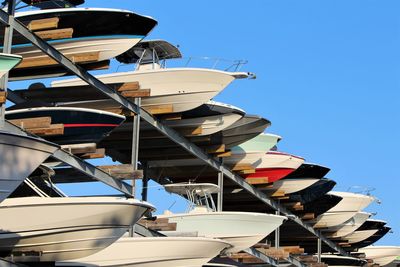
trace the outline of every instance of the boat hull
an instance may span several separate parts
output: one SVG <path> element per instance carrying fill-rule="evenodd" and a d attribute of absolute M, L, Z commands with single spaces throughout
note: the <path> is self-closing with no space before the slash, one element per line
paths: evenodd
<path fill-rule="evenodd" d="M 367 230 L 355 231 L 352 233 L 346 236 L 342 237 L 342 239 L 347 241 L 349 243 L 357 243 L 365 240 L 376 233 L 377 233 L 378 229 L 375 229 L 371 230 Z"/>
<path fill-rule="evenodd" d="M 122 237 L 113 244 L 101 251 L 93 255 L 72 261 L 58 262 L 55 266 L 85 266 L 89 267 L 100 266 L 111 266 L 115 267 L 120 266 L 151 267 L 168 267 L 172 266 L 176 267 L 201 266 L 209 261 L 230 245 L 222 240 L 208 238 L 174 237 Z"/>
<path fill-rule="evenodd" d="M 400 247 L 394 246 L 369 246 L 359 250 L 359 252 L 364 253 L 365 253 L 367 259 L 372 259 L 374 262 L 374 264 L 379 264 L 380 266 L 384 266 L 390 263 L 396 259 L 400 254 Z"/>
<path fill-rule="evenodd" d="M 356 215 L 358 211 L 349 211 L 345 212 L 327 212 L 318 216 L 315 222 L 314 227 L 317 228 L 325 228 L 334 227 L 344 223 L 349 220 Z"/>
<path fill-rule="evenodd" d="M 374 201 L 375 199 L 374 197 L 366 195 L 352 193 L 350 192 L 331 192 L 328 194 L 333 194 L 339 196 L 343 198 L 338 204 L 328 211 L 331 212 L 335 212 L 346 211 L 355 210 L 359 211 L 364 209 Z"/>
<path fill-rule="evenodd" d="M 20 56 L 16 55 L 0 53 L 0 78 L 4 76 L 7 73 L 13 68 L 17 65 L 19 64 L 22 59 Z"/>
<path fill-rule="evenodd" d="M 51 124 L 63 124 L 64 128 L 63 135 L 46 136 L 46 139 L 52 142 L 62 145 L 67 144 L 90 143 L 97 143 L 109 134 L 114 128 L 119 126 L 125 119 L 125 117 L 113 113 L 89 109 L 78 108 L 48 107 L 42 107 L 38 108 L 22 109 L 8 111 L 6 113 L 6 118 L 10 120 L 17 119 L 22 119 L 40 117 L 51 117 Z"/>
<path fill-rule="evenodd" d="M 8 253 L 18 257 L 18 261 L 52 261 L 73 259 L 88 256 L 110 245 L 118 239 L 128 230 L 129 226 L 135 224 L 142 216 L 146 212 L 154 207 L 148 204 L 134 200 L 125 200 L 113 198 L 50 198 L 29 197 L 25 198 L 13 198 L 4 200 L 0 205 L 0 230 L 0 252 Z M 30 220 L 25 220 L 28 213 Z M 23 254 L 32 256 L 19 256 Z"/>
<path fill-rule="evenodd" d="M 304 178 L 305 179 L 281 179 L 277 181 L 272 184 L 272 189 L 270 190 L 277 191 L 281 191 L 285 193 L 286 194 L 290 194 L 295 193 L 311 186 L 320 180 L 318 179 L 311 179 L 313 178 L 308 179 Z"/>
<path fill-rule="evenodd" d="M 48 41 L 52 46 L 65 56 L 70 58 L 74 56 L 81 55 L 97 54 L 94 61 L 94 59 L 89 62 L 107 60 L 115 57 L 123 53 L 138 43 L 143 37 L 131 36 L 108 36 L 93 38 L 88 37 L 84 38 L 73 38 L 65 40 L 55 41 Z M 22 56 L 24 60 L 28 60 L 30 61 L 37 60 L 37 61 L 49 58 L 47 55 L 35 46 L 29 44 L 27 45 L 16 45 L 12 47 L 12 53 Z M 25 67 L 23 64 L 21 67 Z"/>
<path fill-rule="evenodd" d="M 348 235 L 352 233 L 362 225 L 371 215 L 370 213 L 362 212 L 358 212 L 357 214 L 348 221 L 341 225 L 327 229 L 328 233 L 327 234 L 328 237 L 336 238 L 337 237 L 342 237 Z"/>
<path fill-rule="evenodd" d="M 208 69 L 180 68 L 170 68 L 168 69 L 142 70 L 129 72 L 108 74 L 96 76 L 98 79 L 107 84 L 134 82 L 139 82 L 141 88 L 147 88 L 151 89 L 151 96 L 142 98 L 141 107 L 149 108 L 163 106 L 172 106 L 172 112 L 181 112 L 193 109 L 205 103 L 214 97 L 219 93 L 235 79 L 233 73 L 226 72 Z M 64 103 L 61 105 L 72 106 L 78 106 L 101 109 L 110 109 L 120 107 L 112 101 L 107 99 L 99 99 L 95 101 L 79 101 L 68 103 Z M 86 84 L 79 79 L 72 79 L 53 82 L 51 87 L 70 86 L 77 86 Z"/>
<path fill-rule="evenodd" d="M 176 232 L 197 232 L 199 236 L 203 236 L 222 239 L 234 246 L 225 252 L 237 252 L 250 247 L 257 243 L 281 225 L 286 217 L 274 215 L 258 213 L 236 212 L 211 212 L 209 213 L 192 213 L 184 214 L 162 215 L 157 217 L 162 218 L 168 218 L 170 223 L 177 223 Z"/>
<path fill-rule="evenodd" d="M 59 148 L 57 146 L 31 137 L 22 136 L 4 132 L 0 132 L 0 171 L 1 175 L 0 180 L 0 203 L 12 193 L 23 181 L 27 177 L 44 161 Z"/>

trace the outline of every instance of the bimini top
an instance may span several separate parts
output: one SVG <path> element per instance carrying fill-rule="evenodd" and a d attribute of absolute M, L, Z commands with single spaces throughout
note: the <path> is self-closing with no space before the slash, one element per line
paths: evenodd
<path fill-rule="evenodd" d="M 219 186 L 211 183 L 175 183 L 173 184 L 168 184 L 164 185 L 166 191 L 170 193 L 174 193 L 182 195 L 187 195 L 191 194 L 200 195 L 211 194 L 218 193 L 220 189 Z"/>
<path fill-rule="evenodd" d="M 170 43 L 164 40 L 146 40 L 148 41 L 143 41 L 139 43 L 124 53 L 115 58 L 122 63 L 136 63 L 144 61 L 148 58 L 152 60 L 155 53 L 159 61 L 160 60 L 182 58 L 182 55 L 178 48 Z"/>
<path fill-rule="evenodd" d="M 82 4 L 86 1 L 82 0 L 21 0 L 26 4 L 30 5 L 43 9 L 63 8 L 73 7 Z"/>

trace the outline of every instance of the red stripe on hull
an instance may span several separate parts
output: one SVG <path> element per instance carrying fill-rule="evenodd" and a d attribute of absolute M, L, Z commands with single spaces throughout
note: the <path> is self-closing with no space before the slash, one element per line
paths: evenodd
<path fill-rule="evenodd" d="M 256 169 L 256 172 L 252 174 L 244 175 L 242 176 L 245 178 L 268 178 L 269 183 L 270 182 L 274 182 L 283 178 L 291 173 L 295 171 L 295 169 L 283 168 L 265 168 L 261 169 Z"/>
<path fill-rule="evenodd" d="M 109 124 L 95 123 L 91 124 L 90 123 L 86 124 L 64 124 L 65 129 L 66 128 L 70 128 L 85 127 L 116 127 L 120 125 L 118 124 Z"/>

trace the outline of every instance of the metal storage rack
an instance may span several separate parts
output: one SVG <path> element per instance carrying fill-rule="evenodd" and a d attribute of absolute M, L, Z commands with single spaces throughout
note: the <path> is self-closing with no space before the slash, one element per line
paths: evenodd
<path fill-rule="evenodd" d="M 25 27 L 24 25 L 14 18 L 15 4 L 15 0 L 8 0 L 8 13 L 0 9 L 0 21 L 6 28 L 4 39 L 5 40 L 4 51 L 9 53 L 11 49 L 12 32 L 15 30 L 23 36 L 30 42 L 56 61 L 67 70 L 79 77 L 93 87 L 128 110 L 134 113 L 133 136 L 131 162 L 132 166 L 137 166 L 138 162 L 138 156 L 139 124 L 141 119 L 152 125 L 156 129 L 189 153 L 191 155 L 201 160 L 207 165 L 215 170 L 218 174 L 218 182 L 222 185 L 224 177 L 232 181 L 251 195 L 280 213 L 286 216 L 293 221 L 316 237 L 318 241 L 316 245 L 318 248 L 318 252 L 321 252 L 321 242 L 339 253 L 343 255 L 348 255 L 346 251 L 323 235 L 320 231 L 316 230 L 311 226 L 292 213 L 287 209 L 248 183 L 242 178 L 233 172 L 223 164 L 206 153 L 196 145 L 190 142 L 184 137 L 174 130 L 163 124 L 149 113 L 140 107 L 140 98 L 136 98 L 135 103 L 133 103 L 108 86 L 104 84 L 86 71 L 75 64 L 60 53 L 54 48 Z M 65 151 L 60 149 L 53 154 L 54 158 L 61 161 L 82 173 L 94 179 L 102 182 L 118 190 L 128 196 L 134 196 L 134 186 L 113 177 L 100 169 Z M 4 114 L 4 104 L 1 108 L 0 124 L 5 130 L 22 134 L 28 134 L 27 132 L 5 121 Z M 246 252 L 264 261 L 269 265 L 278 266 L 279 262 L 275 259 L 265 255 L 253 248 L 249 248 Z M 290 255 L 287 261 L 296 266 L 302 267 L 308 266 Z M 16 103 L 24 101 L 10 91 L 7 98 Z M 146 235 L 151 235 L 153 234 L 144 227 L 137 230 Z M 223 192 L 220 192 L 218 199 L 218 206 L 222 208 L 222 196 Z M 7 91 L 7 77 L 2 83 L 4 91 Z M 143 192 L 146 199 L 147 192 Z M 279 245 L 279 237 L 277 241 Z"/>

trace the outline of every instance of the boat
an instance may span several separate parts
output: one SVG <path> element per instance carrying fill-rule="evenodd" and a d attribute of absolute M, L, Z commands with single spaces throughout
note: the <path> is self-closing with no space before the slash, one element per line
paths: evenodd
<path fill-rule="evenodd" d="M 343 198 L 338 204 L 323 214 L 319 215 L 314 221 L 314 228 L 328 228 L 340 225 L 351 219 L 353 217 L 360 211 L 365 208 L 375 200 L 375 198 L 371 196 L 367 195 L 359 194 L 348 192 L 335 192 L 333 191 L 328 194 L 336 195 Z"/>
<path fill-rule="evenodd" d="M 367 264 L 367 261 L 365 260 L 354 257 L 343 256 L 339 255 L 329 254 L 322 254 L 321 257 L 321 261 L 329 266 L 341 267 L 356 266 L 363 266 Z"/>
<path fill-rule="evenodd" d="M 374 264 L 378 264 L 380 266 L 384 266 L 389 264 L 395 260 L 400 254 L 400 247 L 398 246 L 370 246 L 359 249 L 358 252 L 363 253 L 365 253 L 367 259 L 372 259 Z"/>
<path fill-rule="evenodd" d="M 183 183 L 179 184 L 168 184 L 164 185 L 167 192 L 183 195 L 194 201 L 191 212 L 173 214 L 169 212 L 156 217 L 161 218 L 167 218 L 169 223 L 176 223 L 176 233 L 196 232 L 198 236 L 203 236 L 221 239 L 232 245 L 232 248 L 226 250 L 225 253 L 234 253 L 250 247 L 257 243 L 276 229 L 283 223 L 286 217 L 276 215 L 259 213 L 243 212 L 217 212 L 211 194 L 219 192 L 219 188 L 216 184 L 204 183 L 191 184 L 189 183 Z M 162 234 L 171 235 L 175 233 L 166 231 Z"/>
<path fill-rule="evenodd" d="M 50 39 L 46 41 L 67 57 L 78 57 L 81 55 L 91 55 L 96 54 L 94 61 L 104 61 L 115 57 L 123 53 L 131 48 L 145 37 L 157 24 L 154 19 L 125 10 L 97 8 L 59 8 L 55 9 L 36 10 L 21 12 L 17 12 L 15 16 L 19 21 L 28 26 L 30 22 L 35 21 L 54 18 L 58 20 L 56 28 L 63 30 L 68 30 L 72 33 L 60 39 Z M 23 57 L 23 61 L 20 68 L 28 68 L 41 67 L 40 63 L 49 58 L 49 57 L 19 34 L 15 33 L 13 39 L 12 53 L 17 54 Z"/>
<path fill-rule="evenodd" d="M 291 201 L 296 202 L 300 202 L 304 205 L 315 201 L 317 202 L 327 194 L 325 193 L 327 193 L 333 189 L 336 184 L 336 182 L 332 180 L 326 178 L 322 178 L 310 186 L 304 189 L 294 193 L 288 195 L 290 200 Z M 286 179 L 286 176 L 285 178 L 282 179 Z"/>
<path fill-rule="evenodd" d="M 347 250 L 351 251 L 358 250 L 361 248 L 363 248 L 369 246 L 373 244 L 379 240 L 383 237 L 388 233 L 391 232 L 391 227 L 387 226 L 384 226 L 380 228 L 379 229 L 377 232 L 366 239 L 356 243 L 352 243 L 351 245 Z"/>
<path fill-rule="evenodd" d="M 302 165 L 293 172 L 286 176 L 285 179 L 294 178 L 313 178 L 320 179 L 324 177 L 330 170 L 329 168 L 321 165 L 310 163 L 303 163 Z"/>
<path fill-rule="evenodd" d="M 11 120 L 23 119 L 41 117 L 51 117 L 51 124 L 63 124 L 64 130 L 63 135 L 51 135 L 45 137 L 47 140 L 61 145 L 69 144 L 88 143 L 97 143 L 107 136 L 112 130 L 120 125 L 124 122 L 125 117 L 114 113 L 92 109 L 68 107 L 36 107 L 32 108 L 28 108 L 7 110 L 5 115 L 6 119 Z"/>
<path fill-rule="evenodd" d="M 285 153 L 281 152 L 273 151 L 269 151 L 268 153 L 264 154 L 260 161 L 257 162 L 256 168 L 256 172 L 252 174 L 243 175 L 244 178 L 249 181 L 251 180 L 252 182 L 257 183 L 257 179 L 261 183 L 271 183 L 277 181 L 282 178 L 294 171 L 303 164 L 304 160 L 303 158 Z"/>
<path fill-rule="evenodd" d="M 357 243 L 365 240 L 377 233 L 378 231 L 386 225 L 386 222 L 382 220 L 371 219 L 367 219 L 357 230 L 350 234 L 342 237 L 341 239 L 351 244 L 353 243 Z"/>
<path fill-rule="evenodd" d="M 108 247 L 94 254 L 87 257 L 68 261 L 56 262 L 55 266 L 61 266 L 65 267 L 70 266 L 93 267 L 98 266 L 110 266 L 117 267 L 122 266 L 149 267 L 168 267 L 172 266 L 176 267 L 197 266 L 201 266 L 220 254 L 224 250 L 230 247 L 229 243 L 218 239 L 201 237 L 132 237 L 124 236 Z"/>
<path fill-rule="evenodd" d="M 141 106 L 146 109 L 157 108 L 161 106 L 167 106 L 171 108 L 168 113 L 175 113 L 190 110 L 198 107 L 205 103 L 217 95 L 230 84 L 233 80 L 245 78 L 249 77 L 249 74 L 244 72 L 232 72 L 201 68 L 167 68 L 159 61 L 163 60 L 181 57 L 180 51 L 173 45 L 165 41 L 159 40 L 142 42 L 134 47 L 137 58 L 132 62 L 137 63 L 137 67 L 134 71 L 113 73 L 95 76 L 105 84 L 110 84 L 134 82 L 138 82 L 141 88 L 147 88 L 151 90 L 150 97 L 142 97 Z M 120 108 L 120 105 L 100 94 L 95 99 L 83 100 L 79 100 L 61 103 L 58 105 L 69 106 L 76 106 L 100 109 L 111 109 Z M 80 79 L 78 79 L 52 81 L 51 85 L 53 90 L 59 87 L 74 89 L 74 87 L 88 84 Z"/>
<path fill-rule="evenodd" d="M 337 226 L 331 227 L 323 231 L 326 232 L 326 236 L 333 238 L 342 237 L 346 236 L 352 233 L 358 229 L 366 220 L 370 218 L 372 214 L 371 213 L 363 212 L 359 212 L 349 220 L 344 223 Z"/>
<path fill-rule="evenodd" d="M 321 180 L 319 179 L 312 178 L 286 179 L 286 177 L 274 182 L 273 182 L 271 186 L 265 190 L 268 192 L 280 192 L 285 194 L 285 195 L 289 194 L 293 194 L 309 187 Z"/>
<path fill-rule="evenodd" d="M 264 132 L 265 129 L 271 125 L 270 121 L 262 117 L 255 115 L 246 114 L 243 118 L 239 120 L 232 125 L 221 132 L 215 134 L 210 137 L 211 140 L 216 139 L 220 144 L 224 144 L 227 149 L 237 146 L 255 137 Z M 193 140 L 196 141 L 196 139 Z"/>
<path fill-rule="evenodd" d="M 42 163 L 60 147 L 56 145 L 37 138 L 10 133 L 8 132 L 0 131 L 0 171 L 1 175 L 0 180 L 0 202 L 7 198 L 24 180 L 27 177 Z"/>
<path fill-rule="evenodd" d="M 0 204 L 0 253 L 10 255 L 16 261 L 26 262 L 37 261 L 57 261 L 84 257 L 93 254 L 110 245 L 118 239 L 148 211 L 155 208 L 150 204 L 133 199 L 126 199 L 111 197 L 22 197 L 6 199 Z"/>
<path fill-rule="evenodd" d="M 254 167 L 258 165 L 260 160 L 267 151 L 276 145 L 276 144 L 281 138 L 280 136 L 271 134 L 265 134 L 263 133 L 245 142 L 238 146 L 231 148 L 231 156 L 224 158 L 224 164 L 229 166 L 233 166 L 242 164 L 253 165 Z M 202 161 L 198 159 L 172 159 L 170 160 L 156 160 L 149 162 L 149 166 L 154 167 L 166 167 L 189 166 L 194 166 L 203 165 Z"/>
<path fill-rule="evenodd" d="M 303 210 L 299 211 L 295 211 L 295 213 L 305 214 L 310 213 L 314 214 L 314 216 L 318 216 L 326 212 L 333 207 L 339 203 L 342 199 L 342 197 L 336 196 L 335 195 L 323 194 L 323 195 L 311 201 L 308 201 L 304 203 L 301 202 L 303 206 Z M 313 194 L 313 190 L 311 190 L 312 192 Z"/>
<path fill-rule="evenodd" d="M 22 0 L 25 4 L 33 6 L 42 9 L 58 8 L 62 7 L 67 8 L 72 7 L 83 4 L 86 1 L 82 0 Z"/>
<path fill-rule="evenodd" d="M 10 54 L 0 53 L 0 78 L 2 77 L 21 62 L 22 58 L 22 57 L 18 55 Z"/>

